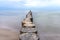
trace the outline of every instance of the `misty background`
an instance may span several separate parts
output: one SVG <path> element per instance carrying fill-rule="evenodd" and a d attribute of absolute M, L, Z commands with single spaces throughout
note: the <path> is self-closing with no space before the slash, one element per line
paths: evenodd
<path fill-rule="evenodd" d="M 60 0 L 0 0 L 0 28 L 3 29 L 8 29 L 14 31 L 16 31 L 18 33 L 19 32 L 21 27 L 22 27 L 21 24 L 22 20 L 24 19 L 26 15 L 29 11 L 30 9 L 32 11 L 34 23 L 36 26 L 37 27 L 39 36 L 41 40 L 60 40 Z"/>

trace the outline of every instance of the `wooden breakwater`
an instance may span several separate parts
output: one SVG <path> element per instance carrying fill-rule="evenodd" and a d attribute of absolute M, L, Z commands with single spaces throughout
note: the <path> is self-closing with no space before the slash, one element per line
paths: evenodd
<path fill-rule="evenodd" d="M 20 32 L 20 39 L 18 40 L 40 40 L 40 38 L 38 36 L 38 32 L 34 23 L 33 24 L 33 19 L 32 12 L 30 10 L 26 16 L 26 17 L 22 22 L 22 26 Z"/>

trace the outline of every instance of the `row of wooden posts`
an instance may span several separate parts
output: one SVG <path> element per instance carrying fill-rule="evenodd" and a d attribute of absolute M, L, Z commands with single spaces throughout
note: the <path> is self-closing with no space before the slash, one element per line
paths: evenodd
<path fill-rule="evenodd" d="M 20 32 L 20 39 L 18 40 L 40 40 L 40 38 L 38 36 L 38 32 L 34 23 L 33 24 L 33 19 L 32 12 L 30 10 L 26 16 L 26 17 L 22 22 L 22 26 Z"/>

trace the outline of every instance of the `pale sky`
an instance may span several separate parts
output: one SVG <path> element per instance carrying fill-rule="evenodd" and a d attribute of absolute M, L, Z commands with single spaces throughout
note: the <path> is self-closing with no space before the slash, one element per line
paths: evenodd
<path fill-rule="evenodd" d="M 53 7 L 53 8 L 56 7 L 54 8 L 58 7 L 56 8 L 60 7 L 60 0 L 0 0 L 0 10 L 2 10 L 7 9 L 5 10 L 10 9 L 8 10 L 17 9 L 22 9 L 26 8 L 28 9 L 31 8 L 29 9 L 38 8 L 43 8 L 50 7 L 48 8 Z"/>

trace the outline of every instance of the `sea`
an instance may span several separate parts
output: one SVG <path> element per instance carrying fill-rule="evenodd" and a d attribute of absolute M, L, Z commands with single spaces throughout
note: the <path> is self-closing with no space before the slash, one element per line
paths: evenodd
<path fill-rule="evenodd" d="M 33 21 L 38 31 L 38 33 L 40 40 L 60 40 L 60 12 L 59 11 L 55 12 L 57 11 L 51 12 L 42 12 L 44 11 L 40 12 L 42 11 L 36 12 L 37 11 L 32 11 L 33 17 Z M 5 11 L 4 12 L 0 12 L 0 29 L 5 29 L 10 30 L 14 32 L 19 33 L 19 31 L 20 31 L 22 26 L 21 23 L 25 17 L 26 15 L 29 11 L 7 11 L 9 12 Z"/>

